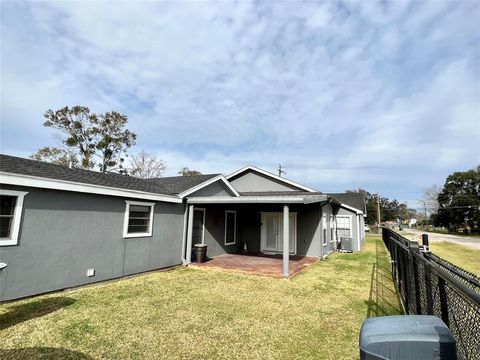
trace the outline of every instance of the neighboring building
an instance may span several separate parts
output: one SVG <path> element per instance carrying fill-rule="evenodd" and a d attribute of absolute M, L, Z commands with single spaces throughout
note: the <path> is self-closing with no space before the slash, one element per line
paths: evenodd
<path fill-rule="evenodd" d="M 247 251 L 251 253 L 283 253 L 284 275 L 288 274 L 289 254 L 323 257 L 334 251 L 340 236 L 353 237 L 354 251 L 359 250 L 364 240 L 364 226 L 365 204 L 359 193 L 326 194 L 252 166 L 245 167 L 226 177 L 220 174 L 150 179 L 142 179 L 116 174 L 104 174 L 92 171 L 69 168 L 1 154 L 0 159 L 0 301 L 8 300 L 129 275 L 190 262 L 192 246 L 196 243 L 208 244 L 208 256 Z"/>

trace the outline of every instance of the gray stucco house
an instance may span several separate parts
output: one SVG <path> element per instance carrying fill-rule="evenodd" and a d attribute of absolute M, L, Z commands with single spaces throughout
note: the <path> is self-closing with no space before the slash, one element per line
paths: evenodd
<path fill-rule="evenodd" d="M 360 193 L 326 194 L 252 166 L 245 167 L 227 176 L 221 174 L 147 179 L 69 168 L 6 155 L 0 155 L 0 301 L 4 301 L 172 266 L 190 263 L 194 243 L 208 244 L 208 257 L 245 251 L 250 253 L 283 254 L 283 274 L 288 275 L 289 255 L 324 257 L 335 250 L 338 239 L 343 236 L 352 237 L 355 251 L 360 250 L 365 237 L 364 231 L 365 201 Z"/>

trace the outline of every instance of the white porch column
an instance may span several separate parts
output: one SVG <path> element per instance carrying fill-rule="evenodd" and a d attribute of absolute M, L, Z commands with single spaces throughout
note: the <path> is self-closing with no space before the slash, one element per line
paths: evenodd
<path fill-rule="evenodd" d="M 189 205 L 188 216 L 187 238 L 186 255 L 185 253 L 186 263 L 187 265 L 191 263 L 192 244 L 193 230 L 194 205 Z"/>
<path fill-rule="evenodd" d="M 289 226 L 289 207 L 288 205 L 284 205 L 283 210 L 283 276 L 284 278 L 288 278 L 289 274 L 289 233 L 290 235 Z"/>

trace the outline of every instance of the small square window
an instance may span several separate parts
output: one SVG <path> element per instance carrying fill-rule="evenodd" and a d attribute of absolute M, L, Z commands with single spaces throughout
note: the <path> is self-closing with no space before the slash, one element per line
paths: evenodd
<path fill-rule="evenodd" d="M 124 234 L 123 234 L 125 238 L 134 237 L 141 237 L 152 236 L 153 220 L 153 215 L 154 203 L 147 203 L 133 202 L 127 201 L 126 208 L 124 230 Z"/>

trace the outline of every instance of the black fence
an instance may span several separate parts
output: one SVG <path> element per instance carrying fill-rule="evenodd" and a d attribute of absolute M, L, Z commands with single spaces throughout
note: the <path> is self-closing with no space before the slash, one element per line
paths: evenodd
<path fill-rule="evenodd" d="M 392 275 L 405 311 L 410 314 L 435 315 L 442 319 L 450 329 L 457 342 L 457 358 L 464 360 L 480 360 L 480 278 L 473 274 L 429 252 L 427 247 L 420 246 L 418 242 L 406 239 L 389 228 L 382 228 L 382 237 L 385 244 L 390 253 L 392 264 Z"/>

